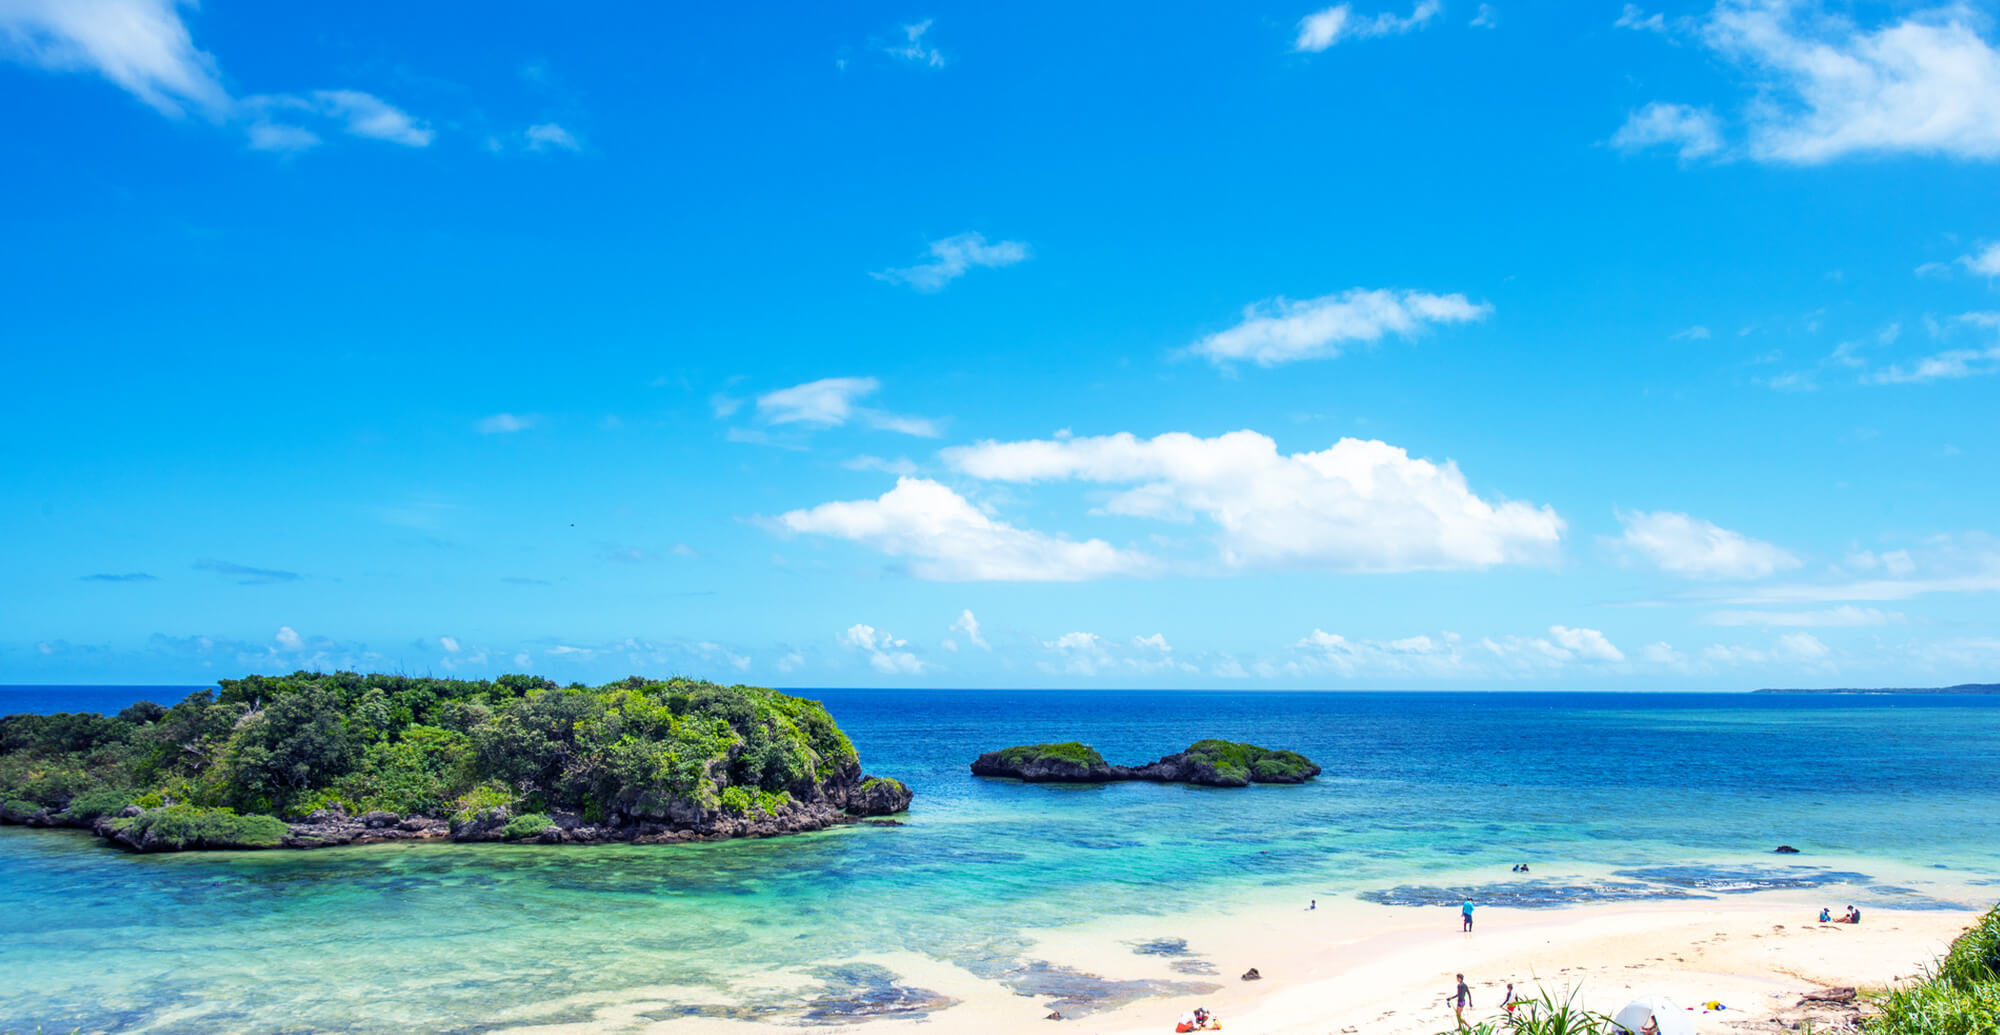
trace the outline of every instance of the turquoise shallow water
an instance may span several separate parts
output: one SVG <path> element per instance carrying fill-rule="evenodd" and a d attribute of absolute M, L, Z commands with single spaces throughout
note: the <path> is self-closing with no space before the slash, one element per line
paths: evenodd
<path fill-rule="evenodd" d="M 1484 900 L 1538 906 L 1609 896 L 1709 895 L 1731 886 L 1837 877 L 1843 902 L 1976 905 L 2000 872 L 2000 698 L 1578 694 L 1019 693 L 828 691 L 819 694 L 855 741 L 870 772 L 903 777 L 919 794 L 905 827 L 863 826 L 770 841 L 662 847 L 381 846 L 302 853 L 123 855 L 77 833 L 0 829 L 0 1031 L 408 1031 L 484 1031 L 518 1020 L 584 1019 L 577 1001 L 664 987 L 665 1013 L 794 1021 L 913 1006 L 882 972 L 836 965 L 889 950 L 920 953 L 1045 997 L 1067 980 L 1038 971 L 1022 951 L 1022 931 L 1117 917 L 1164 917 L 1214 904 L 1358 896 L 1421 903 L 1471 883 Z M 1234 791 L 1146 785 L 1064 788 L 972 779 L 964 767 L 980 751 L 1019 742 L 1083 738 L 1115 761 L 1144 762 L 1208 735 L 1302 749 L 1327 769 L 1313 784 Z M 91 697 L 0 690 L 0 711 L 105 704 Z M 769 975 L 796 975 L 816 992 L 773 996 Z M 1795 858 L 1767 854 L 1782 841 L 1805 850 Z M 1507 871 L 1524 860 L 1537 872 L 1523 881 Z"/>

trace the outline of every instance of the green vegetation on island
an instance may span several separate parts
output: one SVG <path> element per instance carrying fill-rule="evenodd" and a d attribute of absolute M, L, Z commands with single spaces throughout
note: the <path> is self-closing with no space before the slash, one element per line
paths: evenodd
<path fill-rule="evenodd" d="M 1301 783 L 1321 773 L 1320 767 L 1300 753 L 1216 739 L 1203 739 L 1183 751 L 1137 767 L 1108 764 L 1094 747 L 1076 742 L 1020 745 L 980 755 L 970 766 L 975 775 L 1015 778 L 1028 782 L 1070 782 L 1093 783 L 1124 781 L 1174 782 L 1223 787 L 1240 787 L 1255 783 Z"/>
<path fill-rule="evenodd" d="M 115 715 L 71 714 L 0 716 L 0 821 L 90 827 L 128 847 L 149 849 L 298 846 L 448 834 L 458 839 L 657 840 L 775 833 L 829 826 L 847 813 L 871 815 L 902 810 L 910 794 L 897 780 L 862 777 L 855 749 L 820 703 L 762 688 L 683 680 L 628 679 L 591 689 L 518 674 L 483 682 L 303 671 L 289 676 L 225 680 L 170 707 L 140 701 Z"/>

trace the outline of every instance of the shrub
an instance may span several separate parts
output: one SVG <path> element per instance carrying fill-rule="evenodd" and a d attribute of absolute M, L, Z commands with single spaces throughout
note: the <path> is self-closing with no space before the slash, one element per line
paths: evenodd
<path fill-rule="evenodd" d="M 1996 907 L 1954 942 L 1948 952 L 1920 981 L 1890 990 L 1881 1000 L 1882 1015 L 1871 1022 L 1867 1030 L 1880 1035 L 2000 1035 L 2000 907 Z"/>
<path fill-rule="evenodd" d="M 1538 987 L 1534 996 L 1519 998 L 1516 1010 L 1504 1021 L 1487 1020 L 1471 1027 L 1469 1035 L 1610 1035 L 1623 1031 L 1615 1025 L 1610 1017 L 1586 1009 L 1577 1003 L 1578 989 L 1572 988 L 1560 997 L 1547 989 Z M 1439 1035 L 1461 1035 L 1462 1031 Z"/>
<path fill-rule="evenodd" d="M 104 790 L 81 793 L 70 800 L 66 812 L 70 819 L 91 820 L 100 816 L 114 814 L 120 811 L 133 800 L 131 792 L 123 790 Z"/>
<path fill-rule="evenodd" d="M 530 813 L 515 818 L 502 828 L 501 834 L 504 839 L 511 840 L 533 837 L 553 824 L 549 816 L 542 813 Z"/>
<path fill-rule="evenodd" d="M 1020 766 L 1037 759 L 1051 759 L 1065 761 L 1088 767 L 1103 766 L 1105 762 L 1101 754 L 1091 746 L 1077 742 L 1054 743 L 1016 746 L 1005 749 L 1000 753 L 1002 762 L 1011 766 Z"/>
<path fill-rule="evenodd" d="M 115 821 L 119 830 L 136 840 L 157 842 L 160 847 L 181 848 L 267 848 L 279 845 L 288 832 L 288 825 L 274 817 L 263 815 L 241 816 L 226 808 L 205 808 L 187 805 L 174 805 L 148 811 L 138 816 Z"/>

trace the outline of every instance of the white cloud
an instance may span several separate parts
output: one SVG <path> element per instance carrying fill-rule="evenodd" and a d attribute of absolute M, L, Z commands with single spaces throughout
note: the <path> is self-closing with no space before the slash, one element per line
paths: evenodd
<path fill-rule="evenodd" d="M 981 479 L 1012 482 L 1064 480 L 1138 484 L 1111 497 L 1101 508 L 1110 515 L 1165 520 L 1208 519 L 1218 528 L 1222 561 L 1230 567 L 1311 567 L 1354 572 L 1468 569 L 1541 559 L 1558 543 L 1565 525 L 1552 508 L 1514 501 L 1490 502 L 1474 494 L 1455 465 L 1411 458 L 1404 450 L 1381 442 L 1347 438 L 1322 452 L 1281 455 L 1271 438 L 1245 429 L 1208 439 L 1174 432 L 1143 440 L 1126 433 L 1109 436 L 980 444 L 946 449 L 940 455 L 956 469 Z"/>
<path fill-rule="evenodd" d="M 1149 636 L 1133 636 L 1132 645 L 1139 648 L 1155 651 L 1161 654 L 1171 653 L 1173 649 L 1161 633 L 1155 633 Z"/>
<path fill-rule="evenodd" d="M 878 390 L 881 384 L 874 377 L 837 377 L 817 380 L 774 391 L 758 396 L 755 403 L 759 419 L 771 424 L 797 423 L 817 427 L 835 427 L 856 420 L 878 429 L 921 437 L 937 437 L 941 432 L 937 421 L 927 418 L 894 414 L 855 405 L 857 400 Z M 733 404 L 727 412 L 734 413 Z"/>
<path fill-rule="evenodd" d="M 1826 583 L 1805 583 L 1769 586 L 1732 594 L 1724 602 L 1739 605 L 1771 605 L 1904 600 L 1935 593 L 1980 593 L 2000 591 L 2000 545 L 1990 536 L 1976 533 L 1957 537 L 1939 536 L 1926 541 L 1920 559 L 1903 549 L 1877 555 L 1864 550 L 1851 553 L 1844 559 L 1848 567 L 1868 571 L 1882 569 L 1890 576 Z M 1918 571 L 1940 573 L 1914 577 Z"/>
<path fill-rule="evenodd" d="M 254 150 L 281 152 L 296 152 L 308 150 L 323 142 L 316 133 L 299 126 L 267 122 L 260 120 L 249 126 L 247 133 L 250 147 Z"/>
<path fill-rule="evenodd" d="M 1555 625 L 1550 627 L 1550 636 L 1561 647 L 1587 660 L 1617 662 L 1625 660 L 1625 655 L 1598 630 Z"/>
<path fill-rule="evenodd" d="M 0 0 L 0 55 L 48 69 L 94 71 L 165 115 L 181 117 L 191 108 L 212 122 L 242 124 L 252 150 L 296 153 L 320 144 L 320 134 L 284 119 L 318 118 L 336 121 L 346 133 L 418 147 L 429 145 L 435 133 L 400 109 L 366 92 L 342 89 L 233 98 L 223 86 L 215 58 L 196 48 L 179 8 L 194 5 L 173 0 Z"/>
<path fill-rule="evenodd" d="M 196 48 L 173 0 L 0 0 L 0 52 L 14 59 L 53 70 L 92 70 L 162 113 L 180 118 L 190 106 L 214 119 L 225 115 L 232 102 L 220 83 L 214 57 Z"/>
<path fill-rule="evenodd" d="M 1490 4 L 1480 3 L 1473 19 L 1468 23 L 1470 27 L 1497 28 L 1498 23 L 1497 13 Z"/>
<path fill-rule="evenodd" d="M 1723 0 L 1701 29 L 1705 44 L 1753 71 L 1763 88 L 1750 109 L 1750 150 L 1763 160 L 1811 164 L 1856 154 L 1914 153 L 1990 159 L 2000 155 L 2000 54 L 1977 31 L 1987 18 L 1970 6 L 1956 5 L 1915 12 L 1871 30 L 1812 6 L 1779 0 Z"/>
<path fill-rule="evenodd" d="M 1708 340 L 1711 336 L 1710 329 L 1703 325 L 1693 325 L 1670 336 L 1672 339 L 1685 340 Z"/>
<path fill-rule="evenodd" d="M 932 67 L 944 67 L 947 61 L 939 50 L 924 43 L 923 38 L 934 23 L 932 19 L 926 19 L 920 22 L 901 26 L 906 40 L 902 45 L 891 45 L 884 48 L 886 53 L 903 60 Z"/>
<path fill-rule="evenodd" d="M 963 632 L 969 642 L 982 649 L 991 651 L 991 647 L 987 640 L 983 638 L 980 629 L 980 624 L 971 609 L 965 609 L 957 620 L 949 627 L 954 630 Z"/>
<path fill-rule="evenodd" d="M 1219 364 L 1247 360 L 1264 367 L 1304 359 L 1337 357 L 1343 344 L 1356 341 L 1375 342 L 1387 334 L 1411 338 L 1429 325 L 1482 321 L 1493 309 L 1488 303 L 1470 303 L 1463 294 L 1437 295 L 1419 292 L 1356 288 L 1299 302 L 1278 298 L 1246 306 L 1242 321 L 1229 329 L 1207 336 L 1190 347 L 1190 351 Z"/>
<path fill-rule="evenodd" d="M 837 501 L 780 515 L 773 524 L 787 531 L 850 539 L 888 556 L 912 558 L 911 572 L 919 578 L 936 581 L 1076 581 L 1116 575 L 1143 574 L 1155 567 L 1146 555 L 1118 549 L 1100 539 L 1075 541 L 1015 527 L 989 517 L 951 489 L 925 478 L 899 477 L 896 487 L 875 500 Z"/>
<path fill-rule="evenodd" d="M 1977 252 L 1961 257 L 1958 261 L 1973 272 L 1987 276 L 2000 276 L 2000 243 L 1994 243 Z"/>
<path fill-rule="evenodd" d="M 1680 104 L 1653 102 L 1629 114 L 1627 120 L 1609 140 L 1612 145 L 1626 151 L 1635 151 L 1662 145 L 1674 148 L 1681 159 L 1692 160 L 1721 151 L 1723 145 L 1719 121 L 1711 110 Z"/>
<path fill-rule="evenodd" d="M 281 626 L 275 635 L 274 640 L 279 650 L 294 652 L 304 649 L 305 645 L 301 636 L 291 626 Z"/>
<path fill-rule="evenodd" d="M 483 434 L 496 434 L 511 433 L 531 429 L 537 425 L 539 419 L 533 415 L 519 415 L 503 412 L 483 418 L 475 423 L 476 430 Z"/>
<path fill-rule="evenodd" d="M 434 131 L 401 110 L 368 93 L 351 90 L 322 90 L 311 93 L 321 112 L 345 122 L 345 130 L 351 134 L 416 147 L 427 147 L 435 137 Z"/>
<path fill-rule="evenodd" d="M 988 244 L 981 233 L 967 232 L 931 242 L 927 249 L 933 261 L 903 268 L 895 268 L 869 274 L 874 278 L 892 283 L 904 284 L 923 292 L 936 292 L 975 267 L 998 268 L 1013 265 L 1031 257 L 1028 245 L 1018 241 L 1004 241 Z"/>
<path fill-rule="evenodd" d="M 1322 52 L 1345 38 L 1370 38 L 1407 33 L 1422 27 L 1441 12 L 1439 0 L 1419 0 L 1407 18 L 1385 12 L 1370 17 L 1356 17 L 1348 3 L 1342 3 L 1308 15 L 1299 22 L 1293 48 L 1294 52 Z M 1482 6 L 1482 16 L 1487 10 Z"/>
<path fill-rule="evenodd" d="M 1906 621 L 1905 615 L 1900 612 L 1887 612 L 1873 608 L 1860 608 L 1849 605 L 1830 609 L 1811 611 L 1792 611 L 1730 610 L 1717 611 L 1704 616 L 1703 621 L 1708 624 L 1726 626 L 1802 627 L 1845 627 L 1886 625 Z"/>
<path fill-rule="evenodd" d="M 1638 5 L 1626 3 L 1614 25 L 1621 28 L 1662 33 L 1667 30 L 1663 14 L 1656 12 L 1648 16 Z"/>
<path fill-rule="evenodd" d="M 1685 663 L 1685 655 L 1666 642 L 1656 642 L 1643 646 L 1640 651 L 1640 659 L 1650 664 L 1666 666 L 1678 666 Z"/>
<path fill-rule="evenodd" d="M 904 457 L 899 457 L 891 460 L 869 455 L 858 455 L 842 462 L 842 467 L 850 470 L 865 471 L 874 471 L 902 476 L 915 474 L 918 469 L 915 463 Z"/>
<path fill-rule="evenodd" d="M 1896 384 L 1918 384 L 1940 380 L 1952 380 L 2000 373 L 2000 345 L 1981 348 L 1952 349 L 1921 358 L 1911 365 L 1893 364 L 1870 372 L 1862 377 L 1864 383 L 1879 385 Z"/>
<path fill-rule="evenodd" d="M 524 134 L 528 148 L 535 151 L 557 150 L 578 151 L 581 146 L 574 136 L 561 125 L 552 122 L 530 125 Z"/>
<path fill-rule="evenodd" d="M 1797 557 L 1770 543 L 1753 539 L 1683 513 L 1663 512 L 1619 512 L 1617 516 L 1624 527 L 1624 534 L 1615 542 L 1649 560 L 1665 572 L 1690 578 L 1757 578 L 1800 566 Z"/>
<path fill-rule="evenodd" d="M 450 636 L 443 636 L 439 637 L 439 645 L 448 653 L 455 654 L 461 652 L 461 646 L 455 638 Z"/>
<path fill-rule="evenodd" d="M 856 624 L 848 629 L 839 639 L 844 645 L 866 652 L 871 667 L 883 673 L 904 675 L 919 674 L 926 670 L 927 664 L 910 652 L 901 648 L 907 647 L 907 642 L 866 624 Z"/>
<path fill-rule="evenodd" d="M 776 669 L 781 673 L 791 673 L 803 667 L 805 663 L 804 655 L 796 651 L 792 651 L 781 657 L 776 664 Z"/>
<path fill-rule="evenodd" d="M 879 381 L 872 377 L 837 377 L 822 379 L 767 393 L 756 398 L 756 406 L 761 419 L 773 424 L 800 423 L 822 426 L 836 426 L 846 423 L 855 413 L 854 401 L 859 397 L 873 393 L 879 388 Z"/>

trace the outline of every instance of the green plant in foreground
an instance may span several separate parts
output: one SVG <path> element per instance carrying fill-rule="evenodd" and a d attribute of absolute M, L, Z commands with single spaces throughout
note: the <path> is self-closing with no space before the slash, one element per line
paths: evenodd
<path fill-rule="evenodd" d="M 1869 1021 L 1868 1030 L 1879 1035 L 2000 1035 L 2000 907 L 1995 908 L 1953 942 L 1952 946 L 1921 981 L 1892 989 L 1878 999 L 1882 1015 Z"/>
<path fill-rule="evenodd" d="M 1610 1017 L 1589 1010 L 1578 1003 L 1578 989 L 1572 988 L 1559 997 L 1549 990 L 1538 986 L 1534 996 L 1517 999 L 1516 1011 L 1509 1017 L 1501 1020 L 1485 1020 L 1467 1029 L 1474 1035 L 1501 1035 L 1510 1031 L 1514 1035 L 1609 1035 L 1617 1030 Z M 1457 1035 L 1456 1031 L 1439 1035 Z"/>

